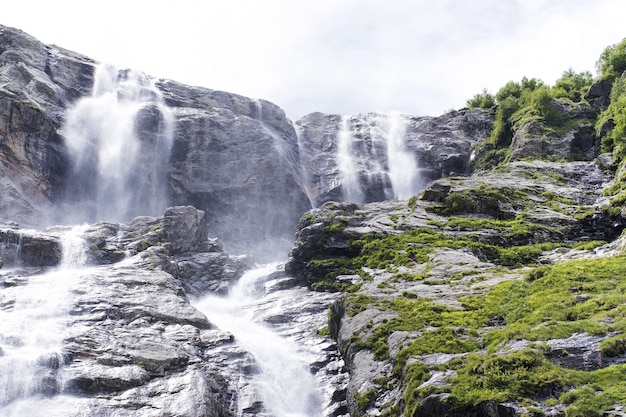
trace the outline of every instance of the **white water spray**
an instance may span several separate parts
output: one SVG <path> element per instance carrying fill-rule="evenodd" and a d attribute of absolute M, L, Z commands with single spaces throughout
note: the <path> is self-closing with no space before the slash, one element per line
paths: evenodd
<path fill-rule="evenodd" d="M 259 291 L 263 292 L 262 287 L 264 279 L 276 269 L 276 264 L 269 264 L 246 272 L 226 297 L 208 296 L 193 304 L 221 329 L 229 331 L 242 346 L 254 356 L 260 372 L 252 377 L 252 381 L 262 400 L 268 415 L 276 417 L 320 417 L 322 409 L 320 395 L 316 387 L 316 383 L 303 354 L 295 343 L 286 338 L 280 336 L 264 325 L 255 321 L 253 305 L 260 297 Z M 244 410 L 239 410 L 240 416 Z"/>
<path fill-rule="evenodd" d="M 407 151 L 405 142 L 406 122 L 399 113 L 390 113 L 387 119 L 387 130 L 386 134 L 387 148 L 387 154 L 389 169 L 388 173 L 392 186 L 394 198 L 399 199 L 408 199 L 416 193 L 419 187 L 419 172 L 415 158 L 411 153 Z"/>
<path fill-rule="evenodd" d="M 79 100 L 74 107 L 67 111 L 65 126 L 60 130 L 65 139 L 73 161 L 72 175 L 69 180 L 68 200 L 74 209 L 69 215 L 74 223 L 77 218 L 87 221 L 102 220 L 123 221 L 138 215 L 158 215 L 166 207 L 165 184 L 167 168 L 173 136 L 173 116 L 164 103 L 159 91 L 145 74 L 129 70 L 120 70 L 108 65 L 101 65 L 96 69 L 92 95 Z"/>
<path fill-rule="evenodd" d="M 339 172 L 340 182 L 344 195 L 344 200 L 355 203 L 363 203 L 363 194 L 359 184 L 358 171 L 354 158 L 352 147 L 353 139 L 349 116 L 342 116 L 341 123 L 337 138 L 337 161 Z"/>
<path fill-rule="evenodd" d="M 43 397 L 49 397 L 60 393 L 63 388 L 62 370 L 63 358 L 61 350 L 63 344 L 64 330 L 69 319 L 68 313 L 72 303 L 72 295 L 71 290 L 80 276 L 81 267 L 85 260 L 84 242 L 80 237 L 86 226 L 78 226 L 62 234 L 63 257 L 61 265 L 55 269 L 39 275 L 21 276 L 16 271 L 6 270 L 0 274 L 5 287 L 0 293 L 0 416 L 22 416 L 23 406 Z"/>

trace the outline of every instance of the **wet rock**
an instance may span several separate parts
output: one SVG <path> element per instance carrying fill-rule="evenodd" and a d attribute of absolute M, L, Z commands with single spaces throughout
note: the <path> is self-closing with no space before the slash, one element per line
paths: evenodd
<path fill-rule="evenodd" d="M 61 245 L 57 237 L 40 233 L 30 230 L 16 230 L 12 228 L 10 229 L 0 229 L 0 262 L 9 266 L 38 267 L 48 267 L 57 265 L 60 263 L 62 255 Z"/>
<path fill-rule="evenodd" d="M 181 253 L 205 249 L 208 235 L 206 223 L 204 219 L 204 212 L 190 206 L 183 207 L 171 207 L 166 210 L 164 216 L 163 225 L 166 238 L 170 245 L 170 250 L 174 253 Z"/>

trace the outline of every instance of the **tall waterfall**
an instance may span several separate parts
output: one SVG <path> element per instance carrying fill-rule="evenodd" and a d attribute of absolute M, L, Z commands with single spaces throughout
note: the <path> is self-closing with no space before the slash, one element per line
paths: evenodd
<path fill-rule="evenodd" d="M 64 329 L 69 319 L 68 313 L 72 305 L 72 289 L 80 275 L 81 267 L 85 261 L 84 241 L 79 237 L 86 226 L 76 226 L 62 235 L 63 249 L 63 258 L 60 267 L 45 273 L 21 277 L 23 281 L 8 285 L 4 276 L 4 287 L 0 293 L 0 416 L 47 415 L 45 410 L 32 410 L 33 405 L 38 399 L 47 397 L 63 392 L 62 366 L 63 358 L 61 350 L 63 345 Z M 12 276 L 10 272 L 3 272 L 1 275 Z M 19 274 L 13 274 L 12 279 L 18 279 Z"/>
<path fill-rule="evenodd" d="M 337 164 L 339 172 L 339 177 L 345 200 L 350 202 L 359 203 L 363 203 L 363 194 L 360 187 L 358 166 L 354 158 L 355 154 L 352 147 L 353 138 L 352 133 L 352 129 L 349 116 L 343 115 L 341 121 L 341 123 L 337 138 Z"/>
<path fill-rule="evenodd" d="M 388 126 L 386 135 L 388 166 L 388 173 L 392 186 L 394 198 L 399 199 L 408 199 L 414 195 L 418 189 L 419 185 L 419 174 L 417 164 L 414 156 L 407 150 L 405 142 L 406 122 L 399 113 L 393 113 L 390 114 L 386 121 Z"/>
<path fill-rule="evenodd" d="M 166 185 L 167 168 L 173 137 L 173 116 L 164 104 L 161 94 L 147 75 L 131 70 L 119 70 L 109 65 L 100 65 L 96 70 L 92 95 L 79 100 L 66 114 L 66 122 L 60 132 L 65 138 L 73 162 L 67 193 L 68 208 L 67 217 L 74 222 L 78 219 L 86 221 L 102 220 L 121 221 L 140 215 L 156 215 L 161 213 L 166 206 Z"/>
<path fill-rule="evenodd" d="M 344 201 L 359 203 L 393 198 L 400 199 L 407 199 L 416 194 L 422 186 L 415 154 L 407 148 L 406 138 L 407 120 L 400 113 L 383 114 L 371 113 L 353 116 L 342 116 L 336 137 L 336 162 L 339 173 L 339 179 Z"/>

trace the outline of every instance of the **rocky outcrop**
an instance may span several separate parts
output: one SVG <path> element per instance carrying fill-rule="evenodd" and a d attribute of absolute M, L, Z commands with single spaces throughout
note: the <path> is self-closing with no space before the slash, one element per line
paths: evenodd
<path fill-rule="evenodd" d="M 335 294 L 318 295 L 299 285 L 276 265 L 254 288 L 259 298 L 244 306 L 239 299 L 217 298 L 217 294 L 224 295 L 249 267 L 243 258 L 224 253 L 220 241 L 207 238 L 207 225 L 202 212 L 189 205 L 167 208 L 163 217 L 138 217 L 127 223 L 101 223 L 73 228 L 58 227 L 36 234 L 7 226 L 0 235 L 4 238 L 22 233 L 22 242 L 37 239 L 56 243 L 55 248 L 38 248 L 60 256 L 61 245 L 65 242 L 62 267 L 43 269 L 24 264 L 17 268 L 12 264 L 0 274 L 0 307 L 4 313 L 3 326 L 20 320 L 19 314 L 30 315 L 28 302 L 45 306 L 46 326 L 54 326 L 56 345 L 37 346 L 37 356 L 29 366 L 36 373 L 23 372 L 25 380 L 16 374 L 23 359 L 13 356 L 13 349 L 33 343 L 28 335 L 0 326 L 2 346 L 9 346 L 9 351 L 0 353 L 0 370 L 13 380 L 3 379 L 0 413 L 14 416 L 29 407 L 55 415 L 78 416 L 85 408 L 95 415 L 143 416 L 172 415 L 183 417 L 202 416 L 273 416 L 272 405 L 264 403 L 263 389 L 254 380 L 260 373 L 273 371 L 246 349 L 250 335 L 240 334 L 236 337 L 213 324 L 203 313 L 205 305 L 234 303 L 254 313 L 254 319 L 265 336 L 276 340 L 273 349 L 287 353 L 281 360 L 299 362 L 280 364 L 292 372 L 312 373 L 306 380 L 324 389 L 306 388 L 316 396 L 302 400 L 296 389 L 290 401 L 303 402 L 289 407 L 300 411 L 307 404 L 329 416 L 346 415 L 345 392 L 347 377 L 334 341 L 317 333 L 325 328 L 327 308 L 336 298 Z M 69 235 L 83 238 L 82 250 L 70 244 Z M 40 286 L 51 289 L 42 295 L 36 291 Z M 38 341 L 48 338 L 47 330 L 38 335 Z M 305 361 L 296 356 L 295 349 L 304 353 Z M 295 382 L 287 377 L 281 388 Z M 32 325 L 39 324 L 39 317 L 31 317 Z"/>
<path fill-rule="evenodd" d="M 488 335 L 504 333 L 514 320 L 506 311 L 505 295 L 516 283 L 542 279 L 551 266 L 574 259 L 602 264 L 604 257 L 613 256 L 620 242 L 597 246 L 618 238 L 624 225 L 620 219 L 607 213 L 601 189 L 612 177 L 594 162 L 551 162 L 535 160 L 506 163 L 496 170 L 463 177 L 451 177 L 434 181 L 419 198 L 407 202 L 387 201 L 360 205 L 330 202 L 304 215 L 286 269 L 316 290 L 343 292 L 329 312 L 329 329 L 336 339 L 350 373 L 347 404 L 352 416 L 395 415 L 523 416 L 534 411 L 540 415 L 563 415 L 567 404 L 546 400 L 577 389 L 562 382 L 533 386 L 524 394 L 533 405 L 502 396 L 508 400 L 493 400 L 489 395 L 466 402 L 459 393 L 477 388 L 478 380 L 457 392 L 454 387 L 467 377 L 464 365 L 480 357 L 468 374 L 481 377 L 487 360 L 510 364 L 522 357 L 562 369 L 593 370 L 604 369 L 624 359 L 610 349 L 612 339 L 623 337 L 608 326 L 599 334 L 549 331 L 539 337 L 523 332 L 492 346 Z M 563 290 L 574 304 L 591 300 L 584 287 L 571 286 Z M 489 309 L 480 324 L 446 319 L 456 315 L 469 317 Z M 496 302 L 503 305 L 492 310 L 486 307 L 496 292 L 503 291 Z M 494 397 L 508 391 L 498 383 Z M 569 147 L 566 137 L 560 146 Z M 537 328 L 551 325 L 543 321 Z M 555 290 L 548 284 L 546 291 Z"/>
<path fill-rule="evenodd" d="M 52 266 L 61 262 L 61 243 L 68 230 L 59 227 L 38 233 L 3 228 L 0 234 L 4 249 L 19 235 L 18 266 L 3 251 L 2 258 L 10 268 L 1 275 L 3 287 L 24 291 L 37 282 L 63 280 L 52 296 L 69 310 L 66 316 L 51 306 L 48 314 L 57 320 L 66 317 L 62 351 L 58 354 L 49 353 L 35 364 L 42 379 L 33 383 L 32 388 L 48 396 L 65 394 L 49 406 L 65 415 L 75 415 L 72 410 L 87 408 L 97 410 L 98 415 L 149 416 L 155 413 L 182 416 L 233 416 L 236 393 L 231 370 L 221 369 L 214 363 L 227 360 L 226 355 L 245 357 L 246 353 L 233 343 L 232 336 L 214 327 L 206 317 L 189 303 L 188 296 L 200 295 L 217 288 L 224 290 L 248 268 L 241 259 L 222 252 L 219 242 L 207 240 L 207 229 L 203 213 L 190 206 L 169 208 L 163 218 L 142 217 L 125 224 L 103 223 L 81 228 L 86 247 L 75 252 L 88 255 L 71 260 L 68 253 L 63 254 L 64 269 L 50 269 L 45 276 L 31 266 Z M 11 314 L 20 293 L 4 291 L 0 295 L 0 305 Z M 3 411 L 10 413 L 19 403 L 11 404 L 12 389 L 9 385 L 0 405 Z M 201 261 L 213 256 L 212 268 L 208 269 Z M 93 265 L 74 269 L 81 259 Z M 226 352 L 222 350 L 223 343 L 232 345 Z M 51 259 L 43 263 L 41 256 Z M 36 405 L 40 399 L 30 398 Z"/>
<path fill-rule="evenodd" d="M 22 230 L 12 227 L 4 228 L 0 227 L 0 266 L 13 267 L 47 267 L 59 265 L 62 255 L 62 250 L 58 237 L 44 234 L 33 230 Z"/>

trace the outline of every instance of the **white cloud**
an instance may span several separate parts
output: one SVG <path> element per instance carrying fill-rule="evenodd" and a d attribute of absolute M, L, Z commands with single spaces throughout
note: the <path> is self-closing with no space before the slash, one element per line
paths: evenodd
<path fill-rule="evenodd" d="M 346 113 L 399 110 L 405 113 L 437 115 L 449 109 L 463 107 L 466 99 L 485 88 L 494 92 L 509 80 L 519 80 L 522 76 L 537 77 L 551 84 L 568 68 L 593 71 L 595 61 L 606 46 L 620 41 L 625 35 L 621 21 L 626 11 L 626 3 L 621 0 L 518 0 L 514 1 L 480 0 L 469 2 L 457 0 L 426 1 L 420 0 L 317 0 L 311 3 L 280 0 L 179 1 L 111 0 L 97 9 L 75 0 L 46 1 L 35 0 L 3 6 L 1 23 L 20 28 L 47 43 L 54 43 L 100 60 L 144 70 L 152 75 L 270 100 L 283 107 L 293 119 L 312 111 Z"/>

